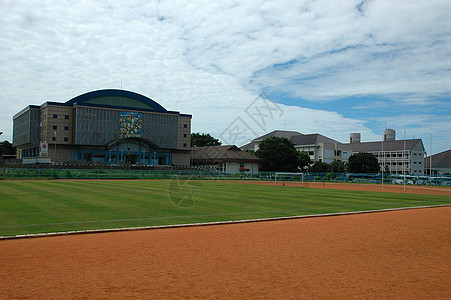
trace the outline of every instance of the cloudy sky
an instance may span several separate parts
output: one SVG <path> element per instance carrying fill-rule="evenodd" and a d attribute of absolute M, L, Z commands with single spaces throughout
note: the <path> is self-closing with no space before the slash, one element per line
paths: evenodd
<path fill-rule="evenodd" d="M 447 0 L 396 0 L 360 0 L 212 1 L 130 0 L 124 1 L 0 0 L 0 106 L 0 131 L 4 132 L 0 139 L 12 140 L 12 116 L 29 104 L 39 105 L 47 101 L 63 102 L 86 92 L 107 88 L 126 89 L 152 98 L 167 109 L 193 115 L 191 131 L 209 133 L 226 143 L 241 146 L 253 138 L 276 129 L 298 131 L 305 134 L 319 133 L 346 143 L 351 132 L 361 132 L 363 141 L 381 140 L 384 127 L 396 129 L 398 138 L 422 138 L 428 153 L 432 133 L 432 153 L 451 149 L 451 2 Z"/>

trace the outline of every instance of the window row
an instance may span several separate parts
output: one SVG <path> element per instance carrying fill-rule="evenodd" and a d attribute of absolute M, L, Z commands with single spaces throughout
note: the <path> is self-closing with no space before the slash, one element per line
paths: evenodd
<path fill-rule="evenodd" d="M 64 137 L 64 142 L 68 142 L 69 141 L 68 137 Z M 57 137 L 53 136 L 55 137 L 52 137 L 52 141 L 57 141 Z"/>
<path fill-rule="evenodd" d="M 57 125 L 53 125 L 52 128 L 53 130 L 57 130 L 58 128 L 58 126 Z M 69 126 L 64 126 L 64 130 L 67 131 L 69 130 Z M 47 126 L 44 126 L 44 130 L 47 130 Z"/>
<path fill-rule="evenodd" d="M 58 114 L 52 114 L 53 118 L 56 119 L 58 118 Z M 42 119 L 46 119 L 47 117 L 46 113 L 45 115 L 44 113 L 42 116 Z M 66 120 L 70 118 L 69 115 L 64 115 L 64 117 Z"/>

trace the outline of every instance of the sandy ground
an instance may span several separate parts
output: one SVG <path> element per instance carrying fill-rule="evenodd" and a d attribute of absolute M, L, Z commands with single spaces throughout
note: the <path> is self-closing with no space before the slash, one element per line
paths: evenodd
<path fill-rule="evenodd" d="M 321 182 L 304 182 L 304 185 L 300 182 L 281 181 L 277 182 L 277 186 L 289 186 L 311 188 L 340 189 L 338 190 L 357 190 L 366 191 L 385 192 L 398 193 L 415 194 L 436 195 L 451 196 L 451 187 L 441 186 L 425 186 L 405 185 L 407 186 L 400 185 L 386 184 L 383 186 L 380 184 L 371 184 L 349 183 Z M 274 181 L 234 181 L 244 183 L 252 184 L 275 185 Z"/>
<path fill-rule="evenodd" d="M 0 241 L 0 298 L 59 298 L 111 299 L 136 298 L 192 298 L 227 299 L 362 298 L 451 299 L 451 207 L 442 207 L 366 214 L 240 224 L 65 236 Z"/>

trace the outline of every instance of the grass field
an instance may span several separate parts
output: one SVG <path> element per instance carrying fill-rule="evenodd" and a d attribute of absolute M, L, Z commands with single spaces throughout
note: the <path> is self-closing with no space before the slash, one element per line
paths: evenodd
<path fill-rule="evenodd" d="M 372 192 L 335 190 L 292 187 L 280 187 L 227 182 L 199 181 L 64 181 L 43 181 L 0 181 L 0 236 L 5 236 L 35 233 L 130 227 L 209 222 L 328 213 L 443 204 L 451 204 L 451 197 L 441 196 Z"/>

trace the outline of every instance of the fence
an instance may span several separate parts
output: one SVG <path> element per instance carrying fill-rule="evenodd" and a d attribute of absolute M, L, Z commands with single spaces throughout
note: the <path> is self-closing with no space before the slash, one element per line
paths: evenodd
<path fill-rule="evenodd" d="M 0 179 L 170 179 L 176 176 L 184 178 L 200 179 L 205 180 L 272 180 L 264 173 L 256 175 L 242 174 L 243 173 L 231 174 L 211 171 L 183 170 L 149 170 L 117 169 L 50 169 L 4 168 L 0 170 Z"/>
<path fill-rule="evenodd" d="M 303 173 L 303 177 L 299 174 L 277 174 L 277 181 L 300 181 L 302 180 L 306 182 L 338 182 L 347 183 L 388 184 L 426 185 L 430 185 L 451 186 L 451 176 L 436 176 L 432 177 L 428 176 L 406 175 L 392 174 L 375 174 L 353 173 L 318 173 L 311 172 L 307 173 Z"/>
<path fill-rule="evenodd" d="M 0 179 L 107 179 L 171 179 L 176 176 L 180 178 L 206 180 L 259 180 L 274 181 L 276 173 L 270 172 L 261 172 L 257 174 L 247 174 L 241 173 L 231 174 L 220 172 L 196 170 L 149 170 L 117 169 L 63 169 L 11 168 L 2 168 L 0 171 Z M 385 184 L 401 184 L 418 185 L 432 185 L 451 186 L 451 176 L 440 176 L 436 177 L 405 175 L 384 174 L 383 178 L 381 174 L 364 174 L 342 173 L 309 173 L 304 173 L 304 181 L 311 182 L 321 181 L 322 182 L 365 183 L 382 184 L 382 179 Z M 294 174 L 287 174 L 283 176 L 279 174 L 277 180 L 286 181 L 300 181 L 302 176 Z"/>

